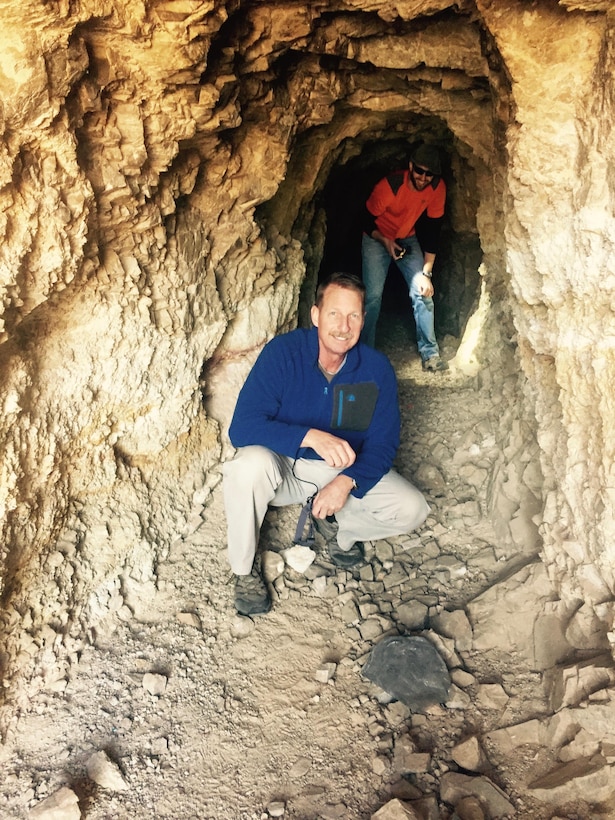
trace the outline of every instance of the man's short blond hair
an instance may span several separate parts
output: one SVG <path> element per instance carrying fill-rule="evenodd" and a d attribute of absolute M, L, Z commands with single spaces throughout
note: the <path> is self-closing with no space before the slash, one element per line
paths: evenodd
<path fill-rule="evenodd" d="M 365 286 L 363 282 L 357 275 L 344 272 L 334 272 L 321 281 L 316 290 L 315 299 L 314 304 L 319 308 L 321 307 L 325 292 L 329 286 L 333 285 L 355 291 L 360 295 L 363 310 L 365 306 Z"/>

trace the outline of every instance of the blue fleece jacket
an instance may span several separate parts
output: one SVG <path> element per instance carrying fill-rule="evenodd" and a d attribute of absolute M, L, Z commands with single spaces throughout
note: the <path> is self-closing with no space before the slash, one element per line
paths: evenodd
<path fill-rule="evenodd" d="M 350 350 L 341 369 L 329 383 L 318 367 L 318 343 L 317 328 L 295 330 L 272 339 L 262 350 L 240 392 L 229 431 L 233 446 L 262 445 L 278 453 L 294 458 L 321 458 L 312 449 L 299 447 L 308 429 L 316 428 L 345 439 L 357 454 L 356 462 L 342 472 L 355 480 L 358 486 L 351 492 L 357 497 L 363 497 L 391 468 L 399 445 L 400 421 L 395 372 L 386 356 L 361 342 Z M 338 426 L 340 419 L 344 422 L 341 404 L 342 395 L 353 400 L 355 391 L 359 396 L 362 389 L 350 390 L 344 386 L 369 384 L 368 392 L 377 393 L 375 408 L 366 429 L 348 429 Z"/>

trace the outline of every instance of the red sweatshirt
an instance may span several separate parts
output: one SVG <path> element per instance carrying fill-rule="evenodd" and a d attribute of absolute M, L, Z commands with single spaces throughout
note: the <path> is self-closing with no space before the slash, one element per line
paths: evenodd
<path fill-rule="evenodd" d="M 430 184 L 422 191 L 416 190 L 412 184 L 408 184 L 409 170 L 386 176 L 376 184 L 366 203 L 367 209 L 375 219 L 375 227 L 388 239 L 405 238 L 415 234 L 415 224 L 422 213 L 426 210 L 428 218 L 439 219 L 444 215 L 446 188 L 444 181 L 440 179 L 435 189 Z"/>

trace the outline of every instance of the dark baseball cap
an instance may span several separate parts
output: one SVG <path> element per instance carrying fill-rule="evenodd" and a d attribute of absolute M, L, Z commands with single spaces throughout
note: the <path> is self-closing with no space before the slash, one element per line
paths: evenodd
<path fill-rule="evenodd" d="M 438 149 L 431 145 L 423 144 L 414 150 L 410 160 L 416 164 L 431 171 L 436 175 L 441 176 L 441 168 L 440 155 Z"/>

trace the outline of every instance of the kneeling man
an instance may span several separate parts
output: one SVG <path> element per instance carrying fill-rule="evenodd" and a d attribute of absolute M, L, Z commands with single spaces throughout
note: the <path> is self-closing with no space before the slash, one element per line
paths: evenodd
<path fill-rule="evenodd" d="M 229 431 L 231 442 L 238 449 L 235 458 L 224 465 L 224 499 L 227 519 L 229 564 L 235 575 L 235 608 L 243 616 L 270 611 L 271 603 L 268 590 L 254 564 L 260 529 L 269 505 L 276 506 L 303 503 L 312 496 L 314 524 L 325 540 L 332 562 L 347 569 L 363 561 L 363 541 L 386 538 L 413 530 L 423 523 L 430 509 L 419 490 L 391 469 L 401 436 L 396 376 L 386 355 L 359 341 L 364 319 L 365 288 L 358 276 L 336 272 L 319 285 L 311 312 L 312 329 L 297 329 L 272 339 L 261 351 L 239 395 Z"/>

